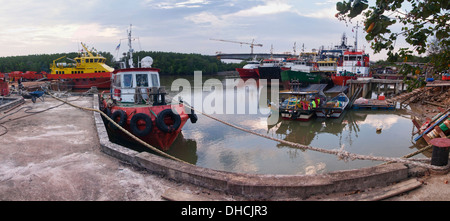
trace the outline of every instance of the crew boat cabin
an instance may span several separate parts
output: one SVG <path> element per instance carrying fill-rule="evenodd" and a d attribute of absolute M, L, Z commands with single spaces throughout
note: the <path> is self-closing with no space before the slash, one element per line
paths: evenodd
<path fill-rule="evenodd" d="M 139 94 L 143 101 L 150 102 L 151 99 L 153 102 L 158 101 L 165 101 L 159 97 L 155 100 L 149 97 L 151 91 L 159 90 L 160 86 L 159 69 L 155 68 L 130 68 L 123 70 L 113 72 L 113 81 L 111 91 L 114 99 L 123 103 L 139 103 L 138 101 L 139 97 L 135 96 Z"/>

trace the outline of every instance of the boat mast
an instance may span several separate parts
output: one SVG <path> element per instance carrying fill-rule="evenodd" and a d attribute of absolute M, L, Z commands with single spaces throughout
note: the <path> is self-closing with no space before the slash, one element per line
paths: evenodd
<path fill-rule="evenodd" d="M 130 28 L 128 34 L 128 38 L 129 54 L 130 58 L 129 59 L 129 64 L 130 68 L 134 68 L 133 61 L 133 56 L 132 58 L 133 54 L 134 50 L 133 51 L 131 40 L 132 42 L 131 33 L 131 29 L 132 25 L 130 23 Z"/>
<path fill-rule="evenodd" d="M 357 21 L 356 27 L 356 31 L 355 42 L 355 50 L 356 52 L 358 47 L 357 46 L 358 32 L 359 25 Z"/>

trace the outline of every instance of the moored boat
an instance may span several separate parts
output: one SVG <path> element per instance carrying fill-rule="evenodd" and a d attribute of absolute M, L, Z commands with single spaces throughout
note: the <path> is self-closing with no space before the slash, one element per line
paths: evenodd
<path fill-rule="evenodd" d="M 248 61 L 246 65 L 245 65 L 241 68 L 236 68 L 236 72 L 237 70 L 241 78 L 257 78 L 259 77 L 258 70 L 257 72 L 259 65 L 260 67 L 260 62 L 256 60 L 251 60 L 253 61 Z"/>
<path fill-rule="evenodd" d="M 322 117 L 339 118 L 342 114 L 347 106 L 349 102 L 349 98 L 344 94 L 346 93 L 340 93 L 329 101 L 323 103 L 317 108 L 315 114 L 316 112 L 317 117 Z"/>
<path fill-rule="evenodd" d="M 281 72 L 281 80 L 283 84 L 287 88 L 286 86 L 291 82 L 294 81 L 302 83 L 318 83 L 322 80 L 322 76 L 315 71 L 317 67 L 314 62 L 307 61 L 303 60 L 299 60 L 295 62 L 293 64 L 290 70 L 286 70 Z"/>
<path fill-rule="evenodd" d="M 283 119 L 295 120 L 304 121 L 309 121 L 313 117 L 315 113 L 316 103 L 318 100 L 317 92 L 295 92 L 289 91 L 291 92 L 281 92 L 280 95 L 288 95 L 288 98 L 281 103 L 279 107 L 279 113 Z"/>
<path fill-rule="evenodd" d="M 72 63 L 67 63 L 63 62 L 55 63 L 67 56 L 64 56 L 53 61 L 54 62 L 50 65 L 51 73 L 46 75 L 49 80 L 54 80 L 69 81 L 73 89 L 88 89 L 95 86 L 100 89 L 109 89 L 111 84 L 111 73 L 115 70 L 107 65 L 106 64 L 106 58 L 97 53 L 94 56 L 94 52 L 89 50 L 85 44 L 81 43 L 84 49 L 84 52 L 79 54 L 75 59 L 68 59 L 74 62 Z"/>
<path fill-rule="evenodd" d="M 336 85 L 345 85 L 348 80 L 353 79 L 372 78 L 370 72 L 370 68 L 369 55 L 362 51 L 346 51 L 342 57 L 342 62 L 339 62 L 336 73 L 333 73 L 332 76 L 333 83 Z"/>
<path fill-rule="evenodd" d="M 129 60 L 130 67 L 115 70 L 112 74 L 111 95 L 102 94 L 100 101 L 100 108 L 116 122 L 122 127 L 147 143 L 164 151 L 168 150 L 189 118 L 193 124 L 197 121 L 196 114 L 188 112 L 183 103 L 175 104 L 167 103 L 165 97 L 166 93 L 164 87 L 160 86 L 159 69 L 151 67 L 153 60 L 149 57 L 142 58 L 141 67 L 135 68 L 132 63 L 131 29 L 129 35 L 130 56 Z M 120 130 L 112 123 L 105 121 L 108 132 L 114 137 L 123 140 L 132 140 L 127 134 Z"/>
<path fill-rule="evenodd" d="M 335 59 L 327 58 L 329 59 L 319 60 L 318 59 L 317 63 L 318 72 L 329 74 L 327 75 L 330 76 L 330 73 L 335 73 L 337 69 L 337 60 Z"/>
<path fill-rule="evenodd" d="M 333 73 L 331 74 L 331 78 L 335 86 L 336 85 L 345 86 L 348 80 L 355 79 L 357 79 L 356 75 L 352 73 L 348 73 L 344 71 L 345 72 L 339 72 Z"/>
<path fill-rule="evenodd" d="M 326 99 L 325 95 L 323 94 L 323 90 L 326 86 L 326 84 L 310 84 L 309 86 L 300 88 L 294 85 L 290 90 L 282 91 L 280 93 L 280 98 L 286 98 L 279 104 L 278 111 L 282 118 L 291 120 L 308 121 L 315 115 L 315 111 Z"/>
<path fill-rule="evenodd" d="M 345 85 L 348 80 L 353 79 L 372 78 L 370 71 L 370 66 L 369 55 L 363 50 L 358 50 L 357 43 L 357 37 L 355 39 L 355 44 L 353 49 L 350 49 L 350 47 L 341 47 L 342 49 L 346 49 L 343 54 L 339 56 L 337 64 L 336 72 L 332 74 L 331 78 L 335 85 Z M 343 35 L 342 45 L 346 45 L 344 43 L 346 38 Z M 358 30 L 358 23 L 356 29 L 356 37 Z"/>
<path fill-rule="evenodd" d="M 307 83 L 305 84 L 314 83 L 319 83 L 322 79 L 322 75 L 319 74 L 316 60 L 317 52 L 302 52 L 292 63 L 289 70 L 285 70 L 281 72 L 280 77 L 281 75 L 281 80 L 285 88 L 288 88 L 289 83 L 293 81 L 301 83 Z"/>

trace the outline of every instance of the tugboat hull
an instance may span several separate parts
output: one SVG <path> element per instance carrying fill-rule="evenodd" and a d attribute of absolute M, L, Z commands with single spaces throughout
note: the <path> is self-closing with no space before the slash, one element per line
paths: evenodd
<path fill-rule="evenodd" d="M 178 136 L 186 122 L 190 117 L 185 111 L 184 105 L 164 105 L 148 107 L 122 107 L 114 106 L 108 110 L 105 99 L 104 99 L 102 108 L 116 123 L 135 136 L 147 143 L 164 151 L 167 151 Z M 105 120 L 105 124 L 110 135 L 116 139 L 134 143 L 138 143 L 138 142 L 109 122 Z M 172 111 L 175 110 L 174 115 L 168 114 L 166 110 Z M 119 113 L 123 111 L 124 116 Z M 157 118 L 164 118 L 160 120 Z"/>

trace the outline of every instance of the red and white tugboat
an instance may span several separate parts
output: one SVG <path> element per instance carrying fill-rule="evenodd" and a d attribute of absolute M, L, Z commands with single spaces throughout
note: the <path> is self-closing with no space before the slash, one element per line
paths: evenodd
<path fill-rule="evenodd" d="M 147 143 L 164 151 L 168 150 L 189 118 L 193 124 L 197 119 L 196 115 L 192 113 L 188 114 L 183 104 L 167 104 L 165 97 L 166 93 L 164 87 L 160 87 L 159 69 L 151 67 L 153 60 L 151 57 L 146 57 L 141 60 L 141 67 L 134 68 L 132 60 L 131 33 L 131 28 L 128 34 L 129 52 L 129 67 L 118 69 L 112 73 L 111 94 L 109 95 L 102 94 L 100 101 L 100 109 L 110 116 L 112 119 L 122 127 Z M 105 121 L 110 135 L 123 140 L 132 140 L 129 136 L 119 129 L 112 123 Z M 120 65 L 124 67 L 125 63 Z"/>

